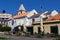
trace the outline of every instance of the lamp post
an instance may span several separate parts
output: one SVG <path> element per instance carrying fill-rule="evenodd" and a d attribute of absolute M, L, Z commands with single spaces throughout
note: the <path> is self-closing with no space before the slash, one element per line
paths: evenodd
<path fill-rule="evenodd" d="M 43 19 L 41 15 L 40 17 L 40 22 L 41 32 L 45 31 L 43 29 Z"/>
<path fill-rule="evenodd" d="M 42 16 L 43 12 L 42 14 L 43 10 L 43 6 L 41 5 L 40 7 L 42 15 L 41 13 L 40 18 L 40 23 L 41 27 L 40 25 L 41 29 L 41 32 L 43 32 L 43 20 Z"/>

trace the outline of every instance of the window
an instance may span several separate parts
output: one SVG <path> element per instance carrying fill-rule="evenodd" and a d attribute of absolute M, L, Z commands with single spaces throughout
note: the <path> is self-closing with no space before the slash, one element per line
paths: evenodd
<path fill-rule="evenodd" d="M 12 26 L 14 24 L 14 20 L 12 20 Z"/>
<path fill-rule="evenodd" d="M 33 18 L 32 21 L 33 22 L 36 20 Z"/>

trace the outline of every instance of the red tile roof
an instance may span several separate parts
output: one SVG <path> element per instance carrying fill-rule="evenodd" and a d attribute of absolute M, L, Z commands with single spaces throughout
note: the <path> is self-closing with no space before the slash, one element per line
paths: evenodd
<path fill-rule="evenodd" d="M 12 17 L 11 17 L 7 20 L 12 20 Z"/>
<path fill-rule="evenodd" d="M 29 13 L 26 12 L 21 14 L 20 14 L 13 17 L 14 19 L 24 17 Z"/>
<path fill-rule="evenodd" d="M 47 21 L 58 20 L 60 20 L 60 14 L 58 14 L 56 15 L 51 17 L 45 20 Z"/>

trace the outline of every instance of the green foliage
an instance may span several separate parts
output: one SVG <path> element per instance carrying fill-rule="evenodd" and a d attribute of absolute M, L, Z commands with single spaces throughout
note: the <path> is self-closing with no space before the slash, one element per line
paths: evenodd
<path fill-rule="evenodd" d="M 58 37 L 58 35 L 53 33 L 49 35 L 52 37 Z"/>
<path fill-rule="evenodd" d="M 0 30 L 1 33 L 3 27 L 1 27 Z"/>
<path fill-rule="evenodd" d="M 7 31 L 7 32 L 11 31 L 11 27 L 7 26 L 3 27 L 2 26 L 2 31 Z"/>
<path fill-rule="evenodd" d="M 6 38 L 0 37 L 0 40 L 8 40 L 8 38 Z"/>
<path fill-rule="evenodd" d="M 0 31 L 2 31 L 2 24 L 0 24 Z"/>
<path fill-rule="evenodd" d="M 18 32 L 19 30 L 17 25 L 15 28 L 14 26 L 13 33 L 14 34 L 19 33 Z M 18 35 L 19 34 L 17 34 L 17 35 Z"/>
<path fill-rule="evenodd" d="M 42 38 L 42 35 L 41 34 L 37 34 L 36 36 L 35 34 L 35 37 L 40 38 Z"/>
<path fill-rule="evenodd" d="M 36 33 L 35 37 L 40 38 L 42 38 L 44 36 L 44 32 L 41 32 L 37 34 Z"/>
<path fill-rule="evenodd" d="M 36 31 L 34 35 L 36 38 L 40 38 L 44 37 L 44 32 L 36 33 Z"/>
<path fill-rule="evenodd" d="M 15 36 L 21 36 L 21 33 L 19 32 L 15 34 L 17 35 Z"/>
<path fill-rule="evenodd" d="M 0 29 L 2 26 L 2 24 L 0 24 Z"/>
<path fill-rule="evenodd" d="M 14 29 L 16 32 L 19 31 L 18 27 L 17 25 Z"/>
<path fill-rule="evenodd" d="M 54 37 L 59 37 L 59 35 L 57 34 L 52 33 L 48 33 L 44 35 L 47 37 L 51 37 L 56 38 Z"/>
<path fill-rule="evenodd" d="M 25 34 L 26 37 L 30 37 L 31 35 L 31 33 L 27 32 Z"/>
<path fill-rule="evenodd" d="M 10 30 L 11 32 L 11 27 L 7 26 L 3 26 L 5 27 L 0 27 L 0 31 L 4 32 L 5 31 L 9 32 Z M 0 24 L 0 26 L 1 26 L 1 25 Z"/>

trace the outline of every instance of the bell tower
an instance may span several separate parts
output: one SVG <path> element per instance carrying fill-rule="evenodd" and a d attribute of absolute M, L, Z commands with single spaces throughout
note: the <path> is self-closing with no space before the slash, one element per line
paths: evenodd
<path fill-rule="evenodd" d="M 24 13 L 26 11 L 22 3 L 18 11 L 18 15 Z"/>

